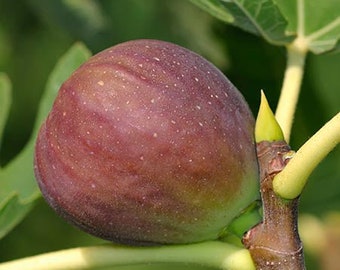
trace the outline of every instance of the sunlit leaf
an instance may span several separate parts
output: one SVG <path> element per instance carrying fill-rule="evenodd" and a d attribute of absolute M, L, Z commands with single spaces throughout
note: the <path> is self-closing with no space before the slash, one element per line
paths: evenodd
<path fill-rule="evenodd" d="M 0 74 L 0 150 L 1 148 L 2 136 L 7 119 L 11 103 L 11 87 L 9 79 L 5 74 L 1 73 Z"/>
<path fill-rule="evenodd" d="M 80 64 L 87 60 L 90 55 L 89 51 L 82 44 L 76 44 L 62 57 L 51 74 L 46 87 L 46 90 L 41 100 L 37 118 L 31 138 L 26 146 L 19 155 L 4 168 L 0 173 L 0 237 L 4 236 L 12 228 L 21 220 L 30 209 L 33 203 L 40 195 L 35 179 L 33 169 L 33 157 L 35 141 L 39 128 L 42 122 L 46 117 L 51 107 L 60 86 Z"/>
<path fill-rule="evenodd" d="M 340 1 L 336 0 L 265 0 L 261 1 L 245 0 L 190 0 L 217 18 L 234 25 L 254 34 L 260 35 L 270 43 L 278 45 L 286 45 L 292 42 L 295 35 L 299 40 L 308 50 L 318 54 L 334 49 L 338 50 L 340 46 L 338 43 L 340 36 Z"/>
<path fill-rule="evenodd" d="M 220 0 L 189 0 L 192 2 L 215 17 L 223 21 L 228 23 L 232 23 L 234 20 L 234 18 L 230 12 L 224 6 Z"/>
<path fill-rule="evenodd" d="M 254 34 L 261 36 L 269 42 L 273 44 L 281 45 L 290 43 L 293 37 L 287 35 L 286 30 L 287 22 L 274 2 L 270 0 L 257 1 L 251 0 L 192 0 L 191 1 L 217 18 L 234 25 Z"/>
<path fill-rule="evenodd" d="M 289 21 L 287 31 L 297 34 L 298 37 L 305 42 L 309 50 L 318 54 L 334 49 L 336 47 L 340 37 L 340 1 L 336 0 L 325 0 L 321 1 L 317 0 L 274 0 L 277 4 L 281 11 L 287 19 Z"/>

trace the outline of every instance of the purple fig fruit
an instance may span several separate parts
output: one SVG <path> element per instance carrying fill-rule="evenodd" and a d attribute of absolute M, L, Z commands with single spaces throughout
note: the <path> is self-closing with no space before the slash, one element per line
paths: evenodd
<path fill-rule="evenodd" d="M 241 94 L 221 72 L 204 58 L 178 45 L 156 40 L 137 40 L 120 44 L 98 53 L 77 69 L 61 87 L 52 109 L 38 136 L 35 154 L 35 171 L 37 180 L 43 195 L 49 204 L 65 219 L 89 233 L 115 242 L 133 244 L 170 243 L 188 243 L 216 239 L 235 217 L 258 197 L 258 168 L 254 140 L 254 119 L 248 106 Z"/>

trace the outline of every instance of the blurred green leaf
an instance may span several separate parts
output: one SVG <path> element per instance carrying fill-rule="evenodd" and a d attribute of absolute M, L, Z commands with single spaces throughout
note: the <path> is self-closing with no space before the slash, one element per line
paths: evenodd
<path fill-rule="evenodd" d="M 47 82 L 46 89 L 44 94 L 41 100 L 38 114 L 36 123 L 34 129 L 34 133 L 36 134 L 42 122 L 46 117 L 50 110 L 61 85 L 73 72 L 76 69 L 91 56 L 91 52 L 81 43 L 76 43 L 73 47 L 71 47 L 67 53 L 59 60 L 51 74 Z"/>
<path fill-rule="evenodd" d="M 61 85 L 71 74 L 77 67 L 89 58 L 90 52 L 81 44 L 75 44 L 59 61 L 51 74 L 47 83 L 46 90 L 41 100 L 36 122 L 32 135 L 28 143 L 18 156 L 5 167 L 0 173 L 0 239 L 8 232 L 25 216 L 32 206 L 32 203 L 41 195 L 36 184 L 33 168 L 33 157 L 35 141 L 37 134 L 41 124 L 46 117 L 51 108 L 57 93 Z"/>
<path fill-rule="evenodd" d="M 287 22 L 276 5 L 272 0 L 255 1 L 251 0 L 190 0 L 194 3 L 214 16 L 228 23 L 230 23 L 243 29 L 244 30 L 261 36 L 270 43 L 278 45 L 282 45 L 290 43 L 294 37 L 290 36 L 287 36 L 286 30 Z"/>
<path fill-rule="evenodd" d="M 19 196 L 14 191 L 13 193 L 8 195 L 3 201 L 1 197 L 0 212 L 0 239 L 6 235 L 16 224 L 22 220 L 29 211 L 33 205 L 27 201 L 25 202 L 19 201 Z"/>
<path fill-rule="evenodd" d="M 105 30 L 106 20 L 103 14 L 103 12 L 98 1 L 90 0 L 67 0 L 57 1 L 49 0 L 45 1 L 35 0 L 28 0 L 30 5 L 42 18 L 44 20 L 50 24 L 56 24 L 70 32 L 75 33 L 80 38 L 93 37 L 99 32 Z"/>
<path fill-rule="evenodd" d="M 105 18 L 99 5 L 97 1 L 91 0 L 62 0 L 61 2 L 72 14 L 73 19 L 75 18 L 79 18 L 79 21 L 86 25 L 86 29 L 94 32 L 102 30 L 105 26 Z"/>
<path fill-rule="evenodd" d="M 296 33 L 298 37 L 304 40 L 307 44 L 309 50 L 317 54 L 319 54 L 334 49 L 340 37 L 340 1 L 336 0 L 325 0 L 321 1 L 315 0 L 298 0 L 294 1 L 280 0 L 273 0 L 276 2 L 280 9 L 287 19 L 289 23 L 288 30 L 292 33 Z"/>
<path fill-rule="evenodd" d="M 6 74 L 2 73 L 0 73 L 0 148 L 1 150 L 2 137 L 4 129 L 7 119 L 8 116 L 11 103 L 11 86 L 10 81 Z"/>

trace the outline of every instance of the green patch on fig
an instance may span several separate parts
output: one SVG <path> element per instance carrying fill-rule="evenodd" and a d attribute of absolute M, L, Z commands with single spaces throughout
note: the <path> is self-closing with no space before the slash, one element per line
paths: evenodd
<path fill-rule="evenodd" d="M 116 242 L 135 244 L 158 243 L 188 243 L 216 239 L 232 220 L 258 197 L 258 169 L 254 139 L 254 119 L 243 97 L 227 78 L 213 65 L 195 53 L 174 44 L 153 40 L 136 40 L 117 45 L 92 57 L 76 71 L 61 87 L 52 109 L 38 136 L 35 155 L 35 172 L 41 190 L 48 203 L 64 218 L 89 233 Z"/>

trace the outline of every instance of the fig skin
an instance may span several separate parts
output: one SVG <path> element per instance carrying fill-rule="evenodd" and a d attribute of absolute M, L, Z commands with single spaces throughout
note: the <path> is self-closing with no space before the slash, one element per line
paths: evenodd
<path fill-rule="evenodd" d="M 259 197 L 258 170 L 254 139 L 254 118 L 241 94 L 219 70 L 200 56 L 175 44 L 154 40 L 136 40 L 120 44 L 103 51 L 92 57 L 77 70 L 71 76 L 61 87 L 50 114 L 40 130 L 36 144 L 35 159 L 35 174 L 42 193 L 49 204 L 64 218 L 85 231 L 98 237 L 120 243 L 139 245 L 158 243 L 188 243 L 216 239 L 226 227 L 241 211 Z"/>

